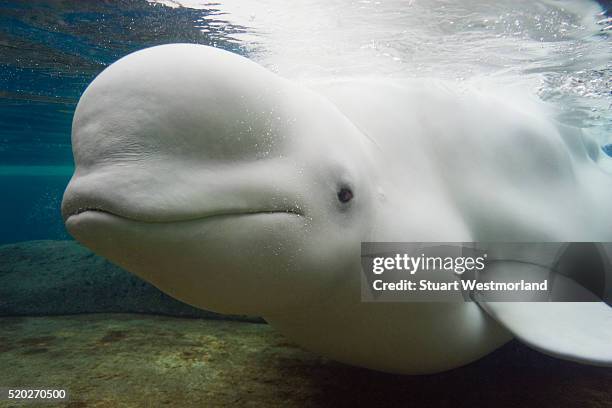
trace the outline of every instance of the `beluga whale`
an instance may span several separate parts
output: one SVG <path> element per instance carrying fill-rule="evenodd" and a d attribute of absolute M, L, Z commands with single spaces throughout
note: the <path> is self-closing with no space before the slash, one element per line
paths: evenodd
<path fill-rule="evenodd" d="M 144 49 L 121 58 L 98 75 L 84 92 L 75 111 L 72 132 L 75 172 L 65 192 L 61 210 L 69 233 L 82 244 L 183 302 L 218 313 L 259 315 L 291 340 L 308 349 L 344 363 L 394 373 L 413 374 L 434 373 L 458 367 L 483 357 L 515 337 L 545 354 L 589 364 L 612 366 L 612 315 L 609 278 L 594 281 L 600 295 L 589 302 L 363 302 L 361 296 L 361 242 L 612 242 L 612 175 L 608 172 L 610 156 L 578 129 L 557 124 L 537 102 L 497 92 L 440 81 L 364 77 L 304 84 L 288 80 L 237 54 L 203 45 L 171 44 Z M 525 263 L 498 261 L 495 270 L 504 274 Z"/>

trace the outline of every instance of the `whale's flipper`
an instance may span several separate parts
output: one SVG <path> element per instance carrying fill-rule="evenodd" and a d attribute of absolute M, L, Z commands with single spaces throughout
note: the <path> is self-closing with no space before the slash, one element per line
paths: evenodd
<path fill-rule="evenodd" d="M 472 292 L 471 296 L 494 319 L 527 345 L 544 353 L 560 358 L 593 365 L 612 366 L 612 308 L 609 304 L 611 299 L 610 292 L 612 277 L 608 252 L 612 246 L 588 243 L 572 243 L 565 248 L 555 264 L 550 267 L 523 262 L 502 261 L 493 263 L 481 279 L 507 282 L 524 278 L 531 281 L 548 279 L 548 290 L 544 293 L 523 296 L 526 302 L 495 301 L 504 298 L 495 298 L 482 292 Z"/>
<path fill-rule="evenodd" d="M 612 308 L 603 302 L 529 302 L 525 303 L 515 302 L 483 302 L 479 305 L 499 323 L 511 332 L 520 340 L 529 346 L 544 353 L 555 357 L 587 364 L 603 366 L 612 366 Z"/>

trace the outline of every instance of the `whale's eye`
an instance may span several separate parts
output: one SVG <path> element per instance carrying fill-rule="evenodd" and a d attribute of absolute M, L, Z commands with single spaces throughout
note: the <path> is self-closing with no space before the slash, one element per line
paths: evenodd
<path fill-rule="evenodd" d="M 354 196 L 354 195 L 351 189 L 347 187 L 344 187 L 339 190 L 337 195 L 338 199 L 341 203 L 346 203 L 352 200 Z"/>

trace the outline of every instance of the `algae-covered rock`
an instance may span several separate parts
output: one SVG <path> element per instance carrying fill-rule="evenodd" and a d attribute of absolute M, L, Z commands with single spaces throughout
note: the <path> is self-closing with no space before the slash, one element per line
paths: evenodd
<path fill-rule="evenodd" d="M 30 241 L 0 246 L 0 316 L 23 315 L 51 315 L 112 312 L 149 313 L 188 317 L 227 318 L 257 321 L 257 318 L 241 316 L 226 316 L 195 308 L 169 297 L 150 284 L 114 265 L 73 241 L 51 241 Z"/>

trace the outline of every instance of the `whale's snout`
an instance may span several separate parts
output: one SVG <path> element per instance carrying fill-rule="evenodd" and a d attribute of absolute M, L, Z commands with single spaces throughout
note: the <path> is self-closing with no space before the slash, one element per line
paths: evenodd
<path fill-rule="evenodd" d="M 237 163 L 233 166 L 223 166 L 212 168 L 206 164 L 191 164 L 170 160 L 166 163 L 150 164 L 146 163 L 136 167 L 120 166 L 104 167 L 82 174 L 77 171 L 65 191 L 62 206 L 62 215 L 70 232 L 70 219 L 88 211 L 102 212 L 134 221 L 149 223 L 175 223 L 221 215 L 270 212 L 285 212 L 307 216 L 308 209 L 304 202 L 304 196 L 299 190 L 300 175 L 282 161 L 265 161 L 249 163 Z"/>

